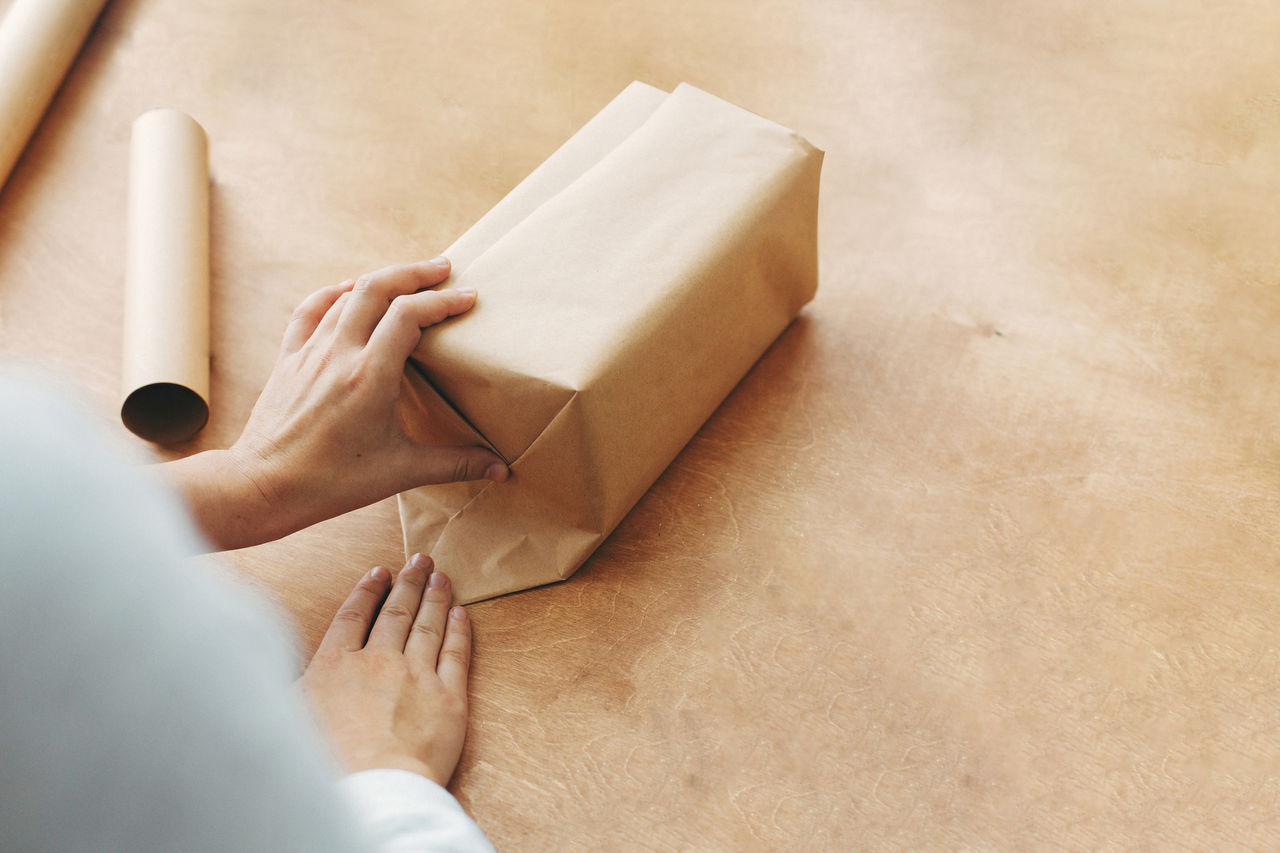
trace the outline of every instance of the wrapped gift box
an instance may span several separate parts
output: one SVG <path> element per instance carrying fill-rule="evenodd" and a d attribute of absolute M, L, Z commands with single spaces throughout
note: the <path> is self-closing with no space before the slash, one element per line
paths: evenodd
<path fill-rule="evenodd" d="M 455 268 L 447 287 L 469 287 L 478 291 L 478 304 L 465 315 L 427 330 L 405 373 L 406 427 L 419 440 L 453 444 L 486 444 L 510 463 L 513 477 L 505 484 L 486 482 L 423 487 L 399 496 L 406 551 L 429 553 L 453 579 L 456 599 L 464 603 L 568 578 L 598 547 L 814 293 L 817 281 L 816 216 L 822 153 L 792 131 L 686 84 L 669 93 L 634 82 L 446 251 Z"/>

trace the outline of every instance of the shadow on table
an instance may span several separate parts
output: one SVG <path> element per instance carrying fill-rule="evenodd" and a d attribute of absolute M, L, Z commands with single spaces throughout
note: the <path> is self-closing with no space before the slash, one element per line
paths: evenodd
<path fill-rule="evenodd" d="M 814 385 L 810 372 L 820 355 L 820 321 L 805 314 L 793 321 L 769 348 L 593 556 L 571 578 L 569 583 L 616 572 L 627 574 L 659 561 L 704 559 L 734 547 L 742 523 L 749 523 L 770 503 L 771 492 L 795 489 L 795 483 L 782 483 L 781 472 L 810 470 L 814 441 L 812 421 L 806 410 Z"/>

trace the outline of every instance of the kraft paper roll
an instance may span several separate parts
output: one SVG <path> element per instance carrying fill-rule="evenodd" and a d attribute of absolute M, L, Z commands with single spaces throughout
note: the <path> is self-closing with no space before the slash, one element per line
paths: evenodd
<path fill-rule="evenodd" d="M 83 43 L 106 0 L 14 0 L 0 25 L 0 188 L 4 184 Z"/>
<path fill-rule="evenodd" d="M 133 123 L 129 183 L 127 271 L 125 287 L 122 420 L 133 433 L 163 445 L 190 439 L 207 423 L 209 383 L 209 188 L 206 133 L 189 115 L 170 109 L 156 109 L 139 116 Z"/>

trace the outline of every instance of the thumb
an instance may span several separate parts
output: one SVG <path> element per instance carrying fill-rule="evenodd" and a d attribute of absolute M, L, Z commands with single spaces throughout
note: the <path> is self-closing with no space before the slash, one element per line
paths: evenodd
<path fill-rule="evenodd" d="M 485 479 L 501 483 L 509 479 L 509 469 L 502 459 L 492 452 L 482 447 L 433 447 L 418 448 L 417 453 L 421 463 L 418 467 L 419 479 L 422 485 Z"/>

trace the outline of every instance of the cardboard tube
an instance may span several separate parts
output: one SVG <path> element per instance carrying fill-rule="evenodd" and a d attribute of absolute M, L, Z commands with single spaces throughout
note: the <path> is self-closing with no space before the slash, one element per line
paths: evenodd
<path fill-rule="evenodd" d="M 129 182 L 127 266 L 124 317 L 122 421 L 135 434 L 163 445 L 190 440 L 207 423 L 209 383 L 209 187 L 206 132 L 189 116 L 173 109 L 155 109 L 140 116 L 133 122 Z"/>
<path fill-rule="evenodd" d="M 4 184 L 73 61 L 106 0 L 14 0 L 0 25 L 0 188 Z"/>

